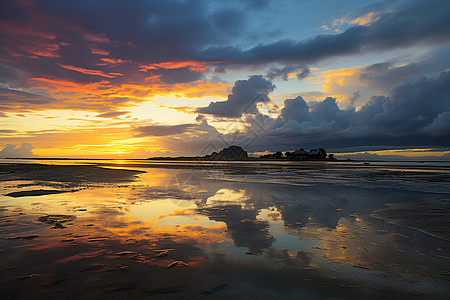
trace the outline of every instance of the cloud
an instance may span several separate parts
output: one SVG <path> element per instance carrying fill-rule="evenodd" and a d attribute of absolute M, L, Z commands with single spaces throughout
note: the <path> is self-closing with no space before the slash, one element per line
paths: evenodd
<path fill-rule="evenodd" d="M 54 100 L 49 97 L 44 96 L 24 91 L 19 90 L 0 87 L 0 109 L 7 110 L 15 109 L 20 108 L 28 108 L 29 106 L 44 107 L 50 103 Z"/>
<path fill-rule="evenodd" d="M 231 36 L 239 34 L 239 32 L 245 25 L 245 18 L 244 14 L 241 9 L 235 8 L 225 8 L 212 14 L 211 18 L 216 29 L 219 31 Z"/>
<path fill-rule="evenodd" d="M 310 73 L 310 69 L 308 68 L 304 68 L 302 71 L 302 72 L 296 74 L 296 77 L 300 80 L 305 79 Z"/>
<path fill-rule="evenodd" d="M 61 106 L 61 102 L 75 101 L 74 107 L 78 109 L 95 109 L 105 111 L 137 103 L 146 97 L 158 94 L 159 90 L 183 83 L 196 83 L 208 77 L 211 67 L 219 73 L 230 67 L 237 69 L 278 63 L 280 67 L 269 72 L 267 78 L 271 80 L 277 78 L 286 79 L 293 65 L 304 67 L 325 59 L 375 50 L 388 50 L 426 43 L 430 45 L 448 42 L 450 38 L 449 14 L 450 4 L 442 1 L 409 1 L 386 12 L 366 11 L 357 17 L 371 22 L 358 21 L 342 33 L 318 35 L 306 40 L 277 39 L 272 36 L 273 43 L 260 43 L 273 28 L 257 27 L 260 32 L 255 33 L 253 14 L 243 13 L 249 8 L 268 11 L 269 1 L 237 1 L 229 5 L 212 5 L 207 1 L 172 1 L 166 2 L 144 1 L 99 1 L 88 3 L 73 0 L 65 1 L 44 0 L 32 2 L 24 7 L 10 1 L 0 2 L 2 28 L 8 28 L 0 33 L 0 82 L 13 89 L 46 91 L 56 101 L 49 103 L 48 107 Z M 66 91 L 67 86 L 55 86 L 55 81 L 90 88 Z M 132 97 L 129 93 L 145 88 L 149 90 L 146 96 Z M 41 107 L 35 102 L 22 104 L 22 109 L 35 109 Z M 296 73 L 300 80 L 309 75 L 309 68 Z M 112 98 L 124 100 L 120 102 L 103 102 Z"/>
<path fill-rule="evenodd" d="M 92 70 L 79 67 L 74 67 L 76 66 L 57 64 L 61 67 L 65 69 L 70 70 L 77 72 L 79 72 L 83 74 L 97 76 L 105 77 L 109 78 L 113 78 L 117 76 L 121 76 L 124 74 L 118 73 L 110 73 L 106 74 L 106 73 L 99 70 Z"/>
<path fill-rule="evenodd" d="M 400 152 L 392 154 L 361 152 L 359 153 L 346 153 L 340 154 L 338 153 L 334 156 L 339 159 L 344 159 L 365 160 L 369 160 L 378 161 L 382 160 L 387 161 L 403 161 L 408 160 L 415 161 L 419 160 L 424 161 L 441 161 L 450 160 L 450 153 L 444 154 L 441 152 L 435 153 L 427 148 L 427 151 L 423 150 L 423 152 L 416 153 L 416 155 L 412 156 L 405 155 L 404 153 Z M 442 148 L 438 150 L 443 150 Z"/>
<path fill-rule="evenodd" d="M 95 117 L 110 118 L 114 118 L 123 115 L 130 113 L 127 111 L 115 111 L 113 112 L 109 112 L 101 114 L 96 115 Z"/>
<path fill-rule="evenodd" d="M 277 78 L 281 78 L 282 80 L 287 81 L 288 79 L 289 74 L 297 72 L 301 67 L 297 66 L 291 66 L 277 67 L 273 66 L 265 76 L 268 80 L 273 80 Z M 308 74 L 309 72 L 309 68 L 305 68 L 305 70 L 308 69 Z"/>
<path fill-rule="evenodd" d="M 448 70 L 450 67 L 450 62 L 448 58 L 448 54 L 450 51 L 450 46 L 445 46 L 436 51 L 433 51 L 424 55 L 415 61 L 407 63 L 402 63 L 395 60 L 372 64 L 366 67 L 360 71 L 359 79 L 369 85 L 375 86 L 384 90 L 389 91 L 393 87 L 402 83 L 408 80 L 413 80 L 418 76 L 422 76 Z"/>
<path fill-rule="evenodd" d="M 136 127 L 134 131 L 138 132 L 137 137 L 156 136 L 167 136 L 185 133 L 186 132 L 191 129 L 196 125 L 193 124 L 183 124 L 179 125 L 152 125 Z"/>
<path fill-rule="evenodd" d="M 0 133 L 8 134 L 12 133 L 16 133 L 19 131 L 13 130 L 0 130 Z"/>
<path fill-rule="evenodd" d="M 186 83 L 193 82 L 197 81 L 201 79 L 203 74 L 202 72 L 193 71 L 187 67 L 182 68 L 168 69 L 159 69 L 151 73 L 155 75 L 160 75 L 159 79 L 163 81 L 163 82 L 167 84 Z"/>
<path fill-rule="evenodd" d="M 359 91 L 355 91 L 357 92 L 354 92 L 352 96 L 349 99 L 349 103 L 350 107 L 355 107 L 355 104 L 356 102 L 361 96 Z"/>
<path fill-rule="evenodd" d="M 265 79 L 260 75 L 255 75 L 246 80 L 240 80 L 236 81 L 232 89 L 232 93 L 228 95 L 228 99 L 225 101 L 211 102 L 208 107 L 204 107 L 197 109 L 197 112 L 205 114 L 210 114 L 219 117 L 232 118 L 236 118 L 240 117 L 244 114 L 253 114 L 257 112 L 257 108 L 256 104 L 260 102 L 269 102 L 268 94 L 274 90 L 275 86 L 269 81 Z"/>
<path fill-rule="evenodd" d="M 292 65 L 282 67 L 278 66 L 272 66 L 269 71 L 265 76 L 266 79 L 273 80 L 279 78 L 285 81 L 286 81 L 293 75 L 298 78 L 297 79 L 301 80 L 307 77 L 310 73 L 310 69 L 307 67 L 301 68 L 303 67 Z M 300 69 L 302 69 L 301 72 L 300 71 L 299 73 Z"/>
<path fill-rule="evenodd" d="M 266 118 L 264 131 L 260 132 L 261 143 L 270 144 L 295 143 L 300 145 L 302 140 L 312 144 L 338 148 L 343 147 L 380 145 L 391 146 L 411 145 L 424 146 L 449 146 L 450 132 L 450 72 L 442 72 L 438 77 L 430 79 L 423 77 L 411 82 L 396 86 L 388 96 L 375 96 L 358 111 L 351 109 L 343 110 L 338 107 L 335 99 L 329 97 L 322 101 L 308 103 L 301 97 L 285 100 L 280 116 L 276 119 Z"/>
<path fill-rule="evenodd" d="M 446 112 L 439 113 L 433 120 L 430 124 L 428 124 L 423 128 L 423 132 L 428 134 L 432 136 L 436 136 L 447 135 L 450 131 L 450 111 L 444 111 Z"/>
<path fill-rule="evenodd" d="M 21 143 L 23 144 L 19 147 L 15 147 L 17 146 L 11 144 L 7 144 L 5 148 L 3 148 L 0 152 L 0 157 L 7 158 L 13 158 L 20 157 L 22 158 L 33 157 L 35 156 L 32 151 L 33 147 L 32 144 L 28 143 Z"/>
<path fill-rule="evenodd" d="M 212 60 L 223 60 L 237 62 L 244 64 L 257 64 L 274 62 L 287 63 L 296 63 L 302 65 L 306 65 L 333 57 L 355 54 L 377 50 L 388 50 L 410 46 L 416 44 L 442 44 L 450 40 L 450 20 L 448 16 L 450 12 L 450 3 L 434 0 L 436 1 L 412 1 L 400 6 L 395 10 L 379 15 L 373 22 L 363 25 L 355 25 L 350 27 L 342 33 L 318 35 L 304 41 L 282 40 L 269 44 L 260 44 L 246 51 L 235 47 L 210 47 L 200 53 L 200 57 Z"/>
<path fill-rule="evenodd" d="M 450 34 L 450 4 L 445 1 L 404 1 L 395 6 L 371 7 L 344 25 L 342 32 L 312 36 L 308 39 L 285 39 L 290 30 L 268 37 L 280 28 L 256 23 L 267 16 L 268 1 L 237 1 L 224 5 L 203 0 L 195 1 L 96 1 L 92 2 L 41 0 L 22 7 L 13 1 L 0 1 L 0 26 L 5 29 L 0 34 L 0 117 L 7 117 L 14 112 L 30 110 L 65 109 L 97 111 L 97 117 L 114 118 L 124 114 L 127 107 L 147 101 L 155 96 L 194 97 L 222 97 L 229 93 L 228 99 L 203 105 L 197 112 L 213 118 L 262 118 L 267 131 L 247 128 L 258 135 L 251 147 L 289 147 L 309 141 L 311 145 L 342 147 L 349 145 L 398 144 L 447 145 L 448 94 L 440 80 L 448 84 L 447 73 L 436 75 L 450 67 L 448 57 Z M 279 118 L 258 115 L 257 102 L 269 102 L 268 95 L 276 88 L 269 80 L 286 79 L 295 73 L 298 79 L 312 79 L 303 85 L 314 84 L 319 72 L 312 74 L 308 66 L 342 56 L 419 46 L 423 49 L 448 43 L 446 47 L 414 62 L 393 60 L 360 68 L 350 75 L 358 83 L 352 86 L 336 76 L 330 80 L 336 82 L 336 88 L 319 96 L 321 100 L 330 95 L 338 97 L 316 102 L 307 102 L 295 95 L 289 96 Z M 183 141 L 188 149 L 207 144 L 211 135 L 221 136 L 209 127 L 204 135 L 198 124 L 164 125 L 154 124 L 135 128 L 133 133 L 139 136 L 166 136 L 166 143 L 176 148 L 182 133 L 187 133 Z M 265 78 L 258 76 L 236 82 L 230 95 L 228 85 L 220 82 L 223 75 L 212 77 L 213 68 L 219 73 L 231 68 L 236 71 L 247 68 L 255 69 L 274 65 Z M 358 110 L 340 109 L 343 99 L 358 106 Z M 318 99 L 319 93 L 300 93 L 307 99 Z M 364 106 L 369 94 L 384 96 L 374 97 Z M 425 74 L 429 79 L 412 80 Z M 411 54 L 418 53 L 417 48 L 408 49 Z M 250 7 L 259 10 L 246 13 Z M 201 139 L 197 144 L 193 137 Z"/>
<path fill-rule="evenodd" d="M 225 141 L 231 139 L 245 146 L 246 150 L 250 152 L 268 150 L 272 151 L 281 150 L 294 150 L 300 147 L 311 148 L 322 146 L 332 151 L 358 149 L 370 149 L 381 145 L 387 149 L 402 147 L 449 147 L 450 135 L 450 72 L 443 72 L 438 76 L 432 79 L 423 77 L 411 82 L 407 82 L 397 86 L 386 96 L 376 96 L 371 98 L 369 102 L 358 110 L 352 108 L 342 109 L 338 106 L 335 98 L 328 97 L 321 101 L 313 101 L 308 103 L 301 97 L 286 100 L 279 116 L 275 118 L 257 113 L 245 115 L 244 121 L 247 126 L 246 130 L 230 134 L 223 134 L 219 137 Z"/>
<path fill-rule="evenodd" d="M 376 149 L 390 149 L 418 147 L 423 148 L 445 148 L 450 146 L 450 72 L 444 72 L 433 78 L 421 77 L 414 81 L 401 84 L 393 88 L 387 96 L 373 96 L 368 103 L 357 110 L 353 108 L 340 108 L 335 98 L 327 97 L 323 100 L 307 102 L 301 97 L 286 99 L 278 117 L 271 117 L 257 112 L 253 114 L 244 114 L 241 121 L 231 120 L 240 123 L 231 133 L 221 133 L 207 123 L 207 117 L 199 116 L 198 123 L 186 130 L 183 124 L 181 128 L 167 126 L 170 134 L 186 133 L 176 137 L 168 136 L 163 140 L 164 149 L 184 149 L 183 155 L 205 155 L 233 144 L 240 145 L 250 152 L 269 150 L 270 151 L 289 151 L 303 147 L 307 149 L 319 147 L 324 147 L 329 151 L 364 151 Z M 158 126 L 140 128 L 140 135 L 164 135 Z M 272 84 L 258 75 L 258 80 L 265 80 L 268 87 Z M 236 84 L 231 95 L 235 95 L 234 90 L 242 85 Z M 240 83 L 247 83 L 247 79 Z M 354 97 L 359 97 L 357 92 Z M 239 126 L 245 127 L 238 130 Z"/>
<path fill-rule="evenodd" d="M 209 68 L 218 62 L 201 60 L 195 54 L 198 49 L 229 40 L 231 34 L 235 39 L 244 34 L 241 25 L 245 24 L 246 15 L 238 8 L 243 5 L 239 4 L 232 9 L 224 9 L 223 5 L 210 6 L 208 1 L 171 1 L 167 2 L 141 1 L 101 1 L 89 4 L 69 0 L 64 2 L 46 0 L 32 2 L 24 7 L 12 1 L 0 2 L 1 27 L 6 29 L 0 33 L 0 84 L 7 84 L 10 88 L 26 90 L 44 89 L 58 100 L 48 106 L 61 106 L 59 102 L 71 100 L 77 95 L 79 101 L 84 103 L 75 108 L 93 109 L 93 103 L 104 103 L 103 110 L 124 106 L 129 102 L 137 103 L 135 98 L 122 96 L 116 89 L 124 85 L 129 85 L 126 89 L 127 94 L 134 92 L 132 87 L 149 89 L 153 94 L 157 94 L 158 90 L 171 88 L 174 84 L 198 82 Z M 102 89 L 79 89 L 75 95 L 51 83 L 56 81 L 69 83 L 74 86 L 101 85 Z M 113 94 L 119 94 L 125 101 L 117 105 L 102 102 L 105 98 L 110 99 Z M 154 93 L 151 87 L 148 78 L 152 78 L 159 84 Z M 29 110 L 37 107 L 34 103 L 28 103 Z M 151 70 L 146 70 L 144 66 L 158 66 Z M 37 86 L 35 78 L 42 79 Z"/>

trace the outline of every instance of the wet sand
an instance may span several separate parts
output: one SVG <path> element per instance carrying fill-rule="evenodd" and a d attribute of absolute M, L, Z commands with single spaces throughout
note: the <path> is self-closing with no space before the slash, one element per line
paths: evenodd
<path fill-rule="evenodd" d="M 268 164 L 222 164 L 218 166 L 163 164 L 144 164 L 124 165 L 102 163 L 108 169 L 97 166 L 14 164 L 0 166 L 1 191 L 0 200 L 0 263 L 3 270 L 0 275 L 0 291 L 3 299 L 238 299 L 328 299 L 370 298 L 445 299 L 450 285 L 450 243 L 448 239 L 448 219 L 450 191 L 445 168 L 359 165 L 312 163 L 304 165 Z"/>
<path fill-rule="evenodd" d="M 144 171 L 140 171 L 123 169 L 112 169 L 104 168 L 92 165 L 55 165 L 33 164 L 0 164 L 0 181 L 30 181 L 39 183 L 45 186 L 72 187 L 77 187 L 82 185 L 105 184 L 115 184 L 134 180 L 136 175 Z"/>
<path fill-rule="evenodd" d="M 390 204 L 388 208 L 375 211 L 372 216 L 388 220 L 392 223 L 409 227 L 418 230 L 436 237 L 450 241 L 450 205 L 440 204 L 419 204 L 402 203 L 398 204 Z"/>

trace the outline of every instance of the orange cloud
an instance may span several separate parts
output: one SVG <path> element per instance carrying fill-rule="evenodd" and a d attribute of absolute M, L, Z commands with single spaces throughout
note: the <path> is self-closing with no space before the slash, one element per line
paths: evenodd
<path fill-rule="evenodd" d="M 353 103 L 357 107 L 361 106 L 370 96 L 375 94 L 382 95 L 382 91 L 378 90 L 374 87 L 370 86 L 359 77 L 366 66 L 356 66 L 354 67 L 337 69 L 320 72 L 316 72 L 314 77 L 312 77 L 308 80 L 317 84 L 322 84 L 324 97 L 329 96 L 335 97 L 340 105 L 343 103 L 344 107 L 350 104 L 352 97 L 357 90 L 360 94 L 360 99 Z"/>
<path fill-rule="evenodd" d="M 326 25 L 321 26 L 320 28 L 327 31 L 331 31 L 339 33 L 339 32 L 343 32 L 341 27 L 344 25 L 349 25 L 355 24 L 363 26 L 366 25 L 370 24 L 380 19 L 380 13 L 378 12 L 370 12 L 370 13 L 360 16 L 354 19 L 348 18 L 349 17 L 344 17 L 337 19 L 332 20 L 330 26 Z"/>
<path fill-rule="evenodd" d="M 173 216 L 181 216 L 192 215 L 196 213 L 195 210 L 189 209 L 184 209 L 180 210 L 176 210 L 172 213 L 165 214 L 159 215 L 156 219 L 160 220 L 166 217 Z"/>
<path fill-rule="evenodd" d="M 190 71 L 201 72 L 202 72 L 208 69 L 209 65 L 214 64 L 220 62 L 208 62 L 188 61 L 180 61 L 176 62 L 167 62 L 159 63 L 148 65 L 144 65 L 140 66 L 141 71 L 145 71 L 157 69 L 161 68 L 164 69 L 170 69 L 189 68 Z"/>
<path fill-rule="evenodd" d="M 184 98 L 189 99 L 207 97 L 225 97 L 230 91 L 232 85 L 218 82 L 214 83 L 205 81 L 190 83 L 183 83 L 171 85 L 167 85 L 157 81 L 157 76 L 147 79 L 147 83 L 142 84 L 138 83 L 133 84 L 127 83 L 115 85 L 108 80 L 104 80 L 97 82 L 84 84 L 64 79 L 59 79 L 43 78 L 39 77 L 31 78 L 29 90 L 38 90 L 45 91 L 52 96 L 53 101 L 44 107 L 33 107 L 33 109 L 47 109 L 51 108 L 56 109 L 69 108 L 93 110 L 118 109 L 125 107 L 131 107 L 143 102 L 150 101 L 153 97 Z M 106 77 L 110 77 L 119 76 L 121 73 L 108 73 Z"/>
<path fill-rule="evenodd" d="M 94 48 L 92 48 L 91 51 L 93 54 L 104 55 L 109 55 L 110 52 L 106 50 L 102 49 Z"/>
<path fill-rule="evenodd" d="M 91 70 L 79 67 L 74 67 L 76 66 L 57 64 L 61 67 L 70 70 L 78 72 L 89 75 L 102 76 L 102 77 L 113 78 L 117 76 L 121 76 L 124 74 L 118 73 L 104 73 L 103 71 L 97 70 Z"/>
<path fill-rule="evenodd" d="M 78 88 L 82 86 L 82 85 L 71 81 L 63 80 L 56 80 L 44 78 L 31 78 L 31 80 L 33 80 L 46 83 L 52 86 L 59 86 L 70 87 L 74 87 Z"/>
<path fill-rule="evenodd" d="M 163 75 L 159 74 L 157 75 L 153 75 L 145 78 L 145 80 L 147 80 L 153 82 L 159 81 L 159 78 Z"/>
<path fill-rule="evenodd" d="M 105 36 L 105 34 L 95 34 L 87 32 L 83 32 L 81 33 L 83 37 L 83 38 L 87 40 L 92 42 L 103 43 L 109 43 L 111 42 L 110 39 Z"/>
<path fill-rule="evenodd" d="M 110 64 L 120 64 L 128 61 L 125 60 L 119 59 L 117 59 L 105 58 L 101 58 L 100 60 Z"/>
<path fill-rule="evenodd" d="M 365 15 L 359 17 L 355 19 L 350 22 L 351 24 L 366 25 L 376 21 L 380 18 L 379 14 L 375 13 L 376 12 L 372 12 Z"/>

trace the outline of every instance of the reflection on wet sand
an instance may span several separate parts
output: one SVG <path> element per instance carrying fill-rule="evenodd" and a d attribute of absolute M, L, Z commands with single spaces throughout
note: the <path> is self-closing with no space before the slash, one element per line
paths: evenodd
<path fill-rule="evenodd" d="M 385 209 L 387 204 L 401 203 L 439 205 L 441 214 L 448 211 L 449 188 L 445 181 L 433 192 L 421 191 L 423 183 L 417 180 L 412 182 L 357 179 L 355 173 L 347 172 L 342 166 L 328 170 L 322 164 L 315 178 L 297 173 L 299 168 L 250 169 L 247 173 L 245 167 L 223 169 L 194 169 L 159 168 L 129 165 L 124 167 L 136 171 L 126 171 L 84 166 L 87 176 L 80 176 L 79 168 L 57 170 L 67 173 L 60 181 L 50 170 L 53 166 L 33 166 L 22 175 L 20 168 L 8 167 L 15 174 L 11 179 L 6 171 L 2 173 L 0 204 L 1 264 L 4 270 L 0 276 L 0 290 L 7 299 L 30 298 L 74 298 L 116 298 L 139 299 L 148 297 L 185 298 L 330 298 L 431 297 L 444 299 L 449 286 L 450 242 L 416 230 L 411 226 L 400 226 L 372 217 L 373 212 Z M 6 194 L 37 190 L 59 190 L 67 193 L 28 194 L 14 198 Z M 339 173 L 352 178 L 344 185 L 328 178 L 340 178 Z M 30 174 L 44 170 L 35 181 Z M 85 178 L 97 178 L 91 185 Z"/>

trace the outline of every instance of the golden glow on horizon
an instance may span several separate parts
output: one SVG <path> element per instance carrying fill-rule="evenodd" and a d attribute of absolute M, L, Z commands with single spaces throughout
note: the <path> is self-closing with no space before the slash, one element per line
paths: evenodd
<path fill-rule="evenodd" d="M 170 156 L 178 138 L 173 136 L 158 136 L 136 137 L 136 128 L 155 124 L 162 125 L 196 124 L 196 108 L 205 106 L 214 101 L 224 101 L 231 91 L 232 85 L 227 83 L 203 81 L 192 83 L 164 84 L 159 75 L 151 75 L 143 82 L 113 84 L 113 77 L 123 75 L 117 72 L 105 72 L 60 64 L 62 68 L 88 75 L 96 75 L 104 78 L 100 81 L 89 83 L 81 83 L 69 80 L 37 77 L 31 79 L 30 92 L 52 95 L 48 103 L 36 108 L 33 112 L 9 113 L 7 118 L 0 118 L 0 124 L 5 132 L 0 134 L 1 141 L 0 148 L 10 144 L 32 143 L 35 155 L 61 157 L 114 157 L 133 158 L 133 154 L 141 157 L 160 156 Z M 314 72 L 303 81 L 316 91 L 275 96 L 270 98 L 282 101 L 287 98 L 294 98 L 300 95 L 308 101 L 318 101 L 330 96 L 336 97 L 339 105 L 344 109 L 349 103 L 349 99 L 355 91 L 371 89 L 358 78 L 365 66 L 356 66 L 348 68 L 320 71 L 316 68 L 311 68 Z M 213 63 L 189 61 L 167 62 L 146 66 L 145 70 L 187 68 L 198 71 Z M 219 133 L 226 134 L 245 130 L 245 123 L 226 121 L 207 117 L 208 123 L 216 128 Z M 446 151 L 434 151 L 422 152 L 403 150 L 369 151 L 381 155 L 400 155 L 415 157 L 446 154 Z M 268 106 L 260 107 L 262 112 L 276 118 L 283 104 L 276 108 Z M 127 62 L 120 59 L 105 58 L 100 61 L 111 64 L 119 64 Z M 187 133 L 184 139 L 194 139 L 195 135 Z M 95 49 L 98 54 L 107 55 L 100 49 Z M 110 112 L 112 117 L 99 117 Z M 367 100 L 366 95 L 361 95 L 361 101 Z M 287 77 L 295 78 L 296 74 L 292 73 Z M 198 134 L 208 134 L 199 129 Z M 337 155 L 347 155 L 356 153 L 341 153 Z M 356 108 L 362 103 L 356 103 Z"/>
<path fill-rule="evenodd" d="M 367 66 L 363 65 L 364 66 L 357 66 L 323 71 L 314 73 L 309 80 L 321 86 L 321 92 L 324 94 L 319 98 L 323 99 L 328 96 L 332 97 L 336 99 L 341 109 L 353 104 L 356 110 L 361 106 L 366 103 L 370 96 L 375 95 L 385 95 L 385 91 L 369 86 L 368 83 L 361 80 L 360 75 Z M 350 100 L 356 91 L 360 92 L 360 96 L 354 103 Z"/>
<path fill-rule="evenodd" d="M 341 156 L 351 155 L 364 154 L 366 153 L 380 155 L 380 156 L 391 155 L 403 156 L 412 158 L 417 157 L 417 158 L 429 156 L 442 156 L 448 154 L 450 154 L 450 150 L 442 151 L 438 151 L 432 148 L 414 148 L 410 149 L 397 149 L 385 150 L 369 151 L 355 152 L 335 153 L 336 155 Z"/>

